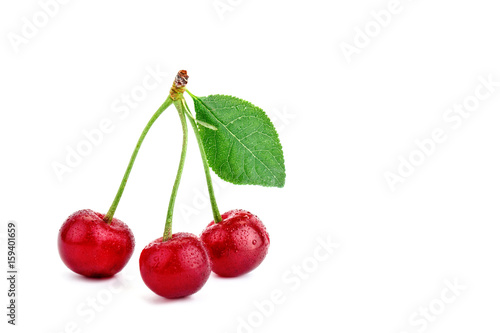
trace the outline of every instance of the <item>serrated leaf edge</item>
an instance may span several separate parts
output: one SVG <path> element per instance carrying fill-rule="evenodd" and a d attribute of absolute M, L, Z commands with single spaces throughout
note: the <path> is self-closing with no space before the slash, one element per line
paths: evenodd
<path fill-rule="evenodd" d="M 269 185 L 260 185 L 267 187 L 274 187 L 283 188 L 285 184 L 286 176 L 286 172 L 284 154 L 283 155 L 283 165 L 282 169 L 284 173 L 284 179 L 281 183 L 278 178 L 267 165 L 262 162 L 258 157 L 254 155 L 252 151 L 243 144 L 216 116 L 210 108 L 197 96 L 191 95 L 192 98 L 197 100 L 208 110 L 209 110 L 213 117 L 233 136 L 237 141 L 241 143 L 244 148 L 251 153 L 253 157 L 261 163 L 261 164 L 265 166 L 267 170 L 271 173 L 276 180 L 277 186 Z M 283 149 L 280 140 L 279 141 L 279 135 L 273 123 L 269 117 L 263 109 L 257 106 L 250 102 L 237 97 L 230 95 L 216 94 L 214 95 L 202 96 L 202 98 L 216 97 L 217 96 L 230 97 L 235 99 L 249 104 L 262 112 L 267 119 L 271 125 L 272 129 L 274 133 L 278 137 L 278 141 L 277 143 L 281 151 L 283 152 Z M 240 185 L 228 179 L 226 179 L 216 171 L 209 161 L 208 161 L 211 168 L 219 177 L 227 181 L 236 185 Z M 243 185 L 256 185 L 246 183 L 248 184 Z"/>

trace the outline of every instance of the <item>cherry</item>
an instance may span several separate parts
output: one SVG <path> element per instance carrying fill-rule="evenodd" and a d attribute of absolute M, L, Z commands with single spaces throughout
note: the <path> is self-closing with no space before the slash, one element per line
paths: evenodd
<path fill-rule="evenodd" d="M 89 277 L 106 277 L 114 275 L 124 267 L 131 257 L 135 243 L 134 237 L 128 226 L 121 221 L 113 217 L 120 201 L 140 148 L 150 128 L 162 113 L 174 102 L 169 96 L 151 118 L 142 132 L 136 145 L 115 197 L 106 215 L 89 210 L 80 210 L 71 215 L 64 223 L 59 231 L 58 242 L 59 253 L 63 261 L 70 269 L 79 274 Z"/>
<path fill-rule="evenodd" d="M 59 231 L 58 240 L 58 247 L 61 258 L 68 268 L 77 273 L 87 277 L 98 278 L 111 276 L 119 272 L 127 263 L 132 255 L 135 244 L 134 236 L 128 226 L 120 220 L 113 218 L 110 223 L 106 222 L 103 214 L 88 209 L 84 209 L 76 212 L 69 216 L 63 224 Z"/>
<path fill-rule="evenodd" d="M 143 249 L 139 259 L 141 276 L 146 285 L 155 293 L 166 298 L 181 298 L 195 293 L 202 288 L 208 279 L 211 271 L 209 258 L 206 250 L 202 243 L 197 236 L 189 233 L 177 233 L 172 235 L 169 239 L 165 241 L 161 238 L 156 239 Z"/>
<path fill-rule="evenodd" d="M 169 203 L 163 237 L 156 239 L 143 249 L 139 260 L 141 276 L 146 285 L 155 293 L 166 298 L 178 298 L 188 296 L 200 290 L 207 281 L 211 271 L 210 262 L 207 252 L 200 239 L 195 235 L 188 233 L 180 233 L 172 234 L 172 226 L 175 201 L 183 170 L 187 149 L 187 126 L 185 109 L 186 105 L 183 96 L 188 77 L 186 71 L 179 71 L 170 92 L 170 97 L 178 112 L 182 127 L 183 135 L 181 156 Z"/>
<path fill-rule="evenodd" d="M 212 267 L 212 271 L 221 276 L 226 277 L 234 277 L 242 275 L 251 271 L 257 267 L 264 259 L 267 253 L 270 243 L 269 236 L 264 225 L 258 217 L 247 211 L 238 209 L 229 211 L 221 215 L 222 221 L 217 223 L 211 222 L 202 233 L 200 238 L 207 248 L 211 261 Z"/>

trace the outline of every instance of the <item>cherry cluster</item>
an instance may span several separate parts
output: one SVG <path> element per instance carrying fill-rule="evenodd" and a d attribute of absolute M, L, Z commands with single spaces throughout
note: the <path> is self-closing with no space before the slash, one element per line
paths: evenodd
<path fill-rule="evenodd" d="M 183 97 L 188 77 L 186 71 L 180 71 L 177 75 L 167 100 L 153 116 L 144 130 L 135 148 L 119 189 L 110 209 L 106 215 L 87 209 L 78 211 L 69 216 L 60 228 L 58 238 L 58 247 L 61 258 L 68 268 L 77 273 L 90 278 L 110 277 L 122 270 L 129 261 L 134 251 L 135 239 L 131 229 L 114 215 L 140 147 L 149 129 L 162 112 L 172 104 L 176 106 L 182 123 L 184 136 L 181 159 L 170 201 L 165 228 L 163 236 L 153 241 L 142 250 L 139 260 L 140 273 L 145 284 L 155 293 L 166 298 L 179 298 L 193 294 L 200 290 L 209 278 L 211 271 L 223 277 L 236 277 L 252 271 L 265 259 L 270 243 L 269 236 L 263 223 L 258 217 L 247 211 L 238 209 L 219 214 L 213 193 L 208 165 L 195 120 L 192 116 Z M 186 117 L 190 120 L 196 135 L 205 169 L 214 218 L 202 232 L 199 237 L 191 233 L 181 232 L 172 234 L 172 220 L 174 203 L 184 163 L 187 141 Z"/>

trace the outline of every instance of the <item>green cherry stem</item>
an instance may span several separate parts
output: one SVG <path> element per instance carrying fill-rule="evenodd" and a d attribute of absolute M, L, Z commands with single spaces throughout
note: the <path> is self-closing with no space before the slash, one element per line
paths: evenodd
<path fill-rule="evenodd" d="M 174 207 L 177 194 L 184 166 L 186 156 L 188 140 L 188 132 L 186 118 L 182 105 L 183 98 L 179 98 L 173 102 L 178 112 L 181 121 L 183 134 L 182 147 L 181 155 L 180 159 L 177 173 L 170 198 L 166 221 L 165 226 L 163 237 L 163 241 L 169 240 L 172 236 L 172 224 Z"/>
<path fill-rule="evenodd" d="M 218 223 L 222 221 L 222 218 L 217 205 L 213 188 L 213 185 L 210 173 L 210 170 L 207 159 L 202 140 L 196 123 L 192 116 L 188 106 L 184 98 L 182 98 L 182 104 L 185 113 L 189 113 L 191 115 L 188 118 L 194 131 L 203 163 L 206 180 L 207 185 L 213 214 L 214 222 Z M 197 97 L 193 95 L 187 90 L 186 90 L 193 99 Z"/>
<path fill-rule="evenodd" d="M 173 102 L 173 101 L 170 95 L 154 114 L 149 121 L 143 131 L 137 143 L 126 170 L 117 193 L 111 206 L 104 218 L 104 220 L 109 224 L 111 223 L 116 210 L 124 190 L 131 171 L 138 153 L 143 142 L 149 130 L 154 123 L 158 118 Z"/>

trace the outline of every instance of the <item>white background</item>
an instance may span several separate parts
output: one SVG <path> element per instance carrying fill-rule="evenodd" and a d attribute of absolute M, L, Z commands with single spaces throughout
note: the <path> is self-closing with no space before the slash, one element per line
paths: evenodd
<path fill-rule="evenodd" d="M 5 233 L 8 219 L 18 221 L 19 294 L 18 327 L 6 325 L 6 280 L 1 284 L 2 330 L 25 332 L 89 332 L 173 330 L 180 332 L 271 332 L 281 331 L 354 332 L 490 332 L 499 331 L 499 197 L 500 89 L 499 85 L 458 125 L 443 118 L 448 109 L 467 100 L 472 103 L 481 76 L 498 82 L 500 57 L 498 5 L 492 0 L 456 1 L 402 0 L 386 27 L 381 27 L 370 13 L 388 9 L 390 1 L 253 1 L 220 0 L 231 8 L 219 16 L 213 1 L 68 1 L 37 32 L 15 48 L 9 38 L 22 35 L 23 26 L 42 10 L 37 0 L 3 2 L 0 6 L 1 51 L 0 74 L 0 137 L 1 147 L 0 182 L 1 258 L 6 258 Z M 56 244 L 58 229 L 69 214 L 86 207 L 105 213 L 111 203 L 138 136 L 151 115 L 166 98 L 176 71 L 186 69 L 190 76 L 188 88 L 198 96 L 219 93 L 242 97 L 265 109 L 274 120 L 282 140 L 287 170 L 286 187 L 279 189 L 228 185 L 218 191 L 219 209 L 244 208 L 261 217 L 271 236 L 270 252 L 260 267 L 242 278 L 224 279 L 212 275 L 202 290 L 188 298 L 169 302 L 156 296 L 141 281 L 137 260 L 143 247 L 161 235 L 180 150 L 180 125 L 173 107 L 158 120 L 145 141 L 115 217 L 129 224 L 136 237 L 136 250 L 127 267 L 114 278 L 98 281 L 81 278 L 67 269 L 59 258 Z M 211 211 L 199 193 L 206 194 L 201 161 L 192 135 L 175 213 L 174 232 L 187 231 L 199 234 L 211 218 Z M 114 127 L 92 151 L 59 180 L 52 165 L 65 162 L 68 147 L 75 149 L 85 138 L 83 131 L 95 130 L 103 119 L 111 119 Z M 398 172 L 399 158 L 419 157 L 415 140 L 428 140 L 438 127 L 447 137 L 392 191 L 383 174 Z M 132 93 L 148 74 L 147 68 L 163 71 L 161 83 L 124 116 L 114 110 L 122 95 Z M 320 263 L 313 257 L 319 239 L 338 241 L 341 246 Z M 262 312 L 254 303 L 267 304 L 274 289 L 283 292 L 282 302 Z M 359 52 L 346 58 L 340 46 L 356 42 Z M 367 43 L 358 33 L 367 27 L 373 29 Z M 467 288 L 454 293 L 446 288 L 450 282 Z M 307 278 L 290 271 L 295 266 L 309 271 Z M 99 312 L 87 305 L 91 298 L 97 298 Z M 430 308 L 428 317 L 418 314 Z"/>

